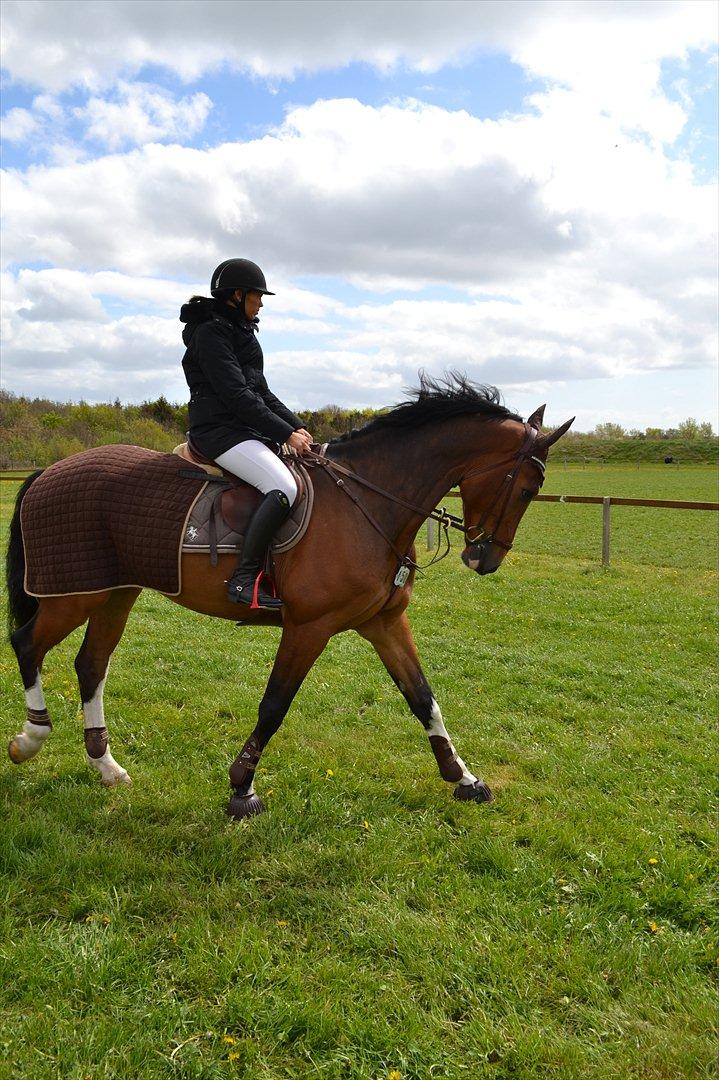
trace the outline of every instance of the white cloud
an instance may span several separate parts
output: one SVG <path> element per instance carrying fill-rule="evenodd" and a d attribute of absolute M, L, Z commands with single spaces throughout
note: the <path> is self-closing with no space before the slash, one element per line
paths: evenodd
<path fill-rule="evenodd" d="M 189 141 L 202 129 L 212 107 L 212 102 L 206 94 L 199 92 L 178 99 L 166 89 L 150 84 L 119 81 L 109 97 L 90 96 L 83 105 L 67 113 L 55 98 L 48 94 L 36 95 L 30 109 L 13 108 L 2 117 L 2 135 L 8 142 L 25 143 L 33 141 L 47 151 L 57 164 L 72 163 L 85 157 L 82 148 L 69 140 L 71 120 L 82 124 L 82 138 L 114 150 L 150 142 Z"/>
<path fill-rule="evenodd" d="M 313 379 L 348 395 L 332 350 L 384 364 L 398 381 L 411 381 L 418 367 L 456 365 L 499 385 L 615 375 L 624 372 L 710 365 L 715 353 L 716 190 L 693 184 L 689 165 L 669 161 L 658 147 L 622 136 L 612 120 L 586 111 L 569 91 L 555 91 L 538 100 L 535 114 L 489 122 L 413 102 L 376 109 L 351 100 L 329 101 L 293 111 L 279 130 L 261 139 L 202 151 L 157 145 L 80 164 L 8 174 L 5 185 L 7 216 L 5 254 L 11 261 L 44 260 L 69 269 L 22 273 L 21 327 L 6 347 L 16 372 L 29 364 L 27 322 L 49 312 L 81 311 L 94 350 L 100 301 L 115 315 L 120 301 L 171 320 L 190 292 L 203 291 L 212 266 L 235 251 L 259 259 L 279 296 L 269 299 L 262 327 L 279 345 L 290 334 L 298 346 L 297 364 L 312 362 Z M 436 300 L 351 307 L 290 284 L 295 274 L 342 277 L 376 289 L 432 287 Z M 497 301 L 446 304 L 442 296 L 447 284 Z M 68 366 L 78 371 L 89 357 L 81 334 L 68 345 Z M 111 341 L 123 340 L 137 325 L 116 320 L 104 325 Z M 374 368 L 362 391 L 383 386 Z"/>
<path fill-rule="evenodd" d="M 402 65 L 428 73 L 486 48 L 505 52 L 532 73 L 580 91 L 585 98 L 629 126 L 651 131 L 659 139 L 673 139 L 684 121 L 681 107 L 666 100 L 658 90 L 659 62 L 665 57 L 683 57 L 689 48 L 711 48 L 717 41 L 717 5 L 707 0 L 530 0 L 509 4 L 504 0 L 470 3 L 463 0 L 363 0 L 340 4 L 321 2 L 225 0 L 177 0 L 170 6 L 163 0 L 120 0 L 99 4 L 84 0 L 6 0 L 4 7 L 4 63 L 13 78 L 57 92 L 76 84 L 95 90 L 151 64 L 168 68 L 189 81 L 224 64 L 260 77 L 289 78 L 302 71 L 337 68 L 360 61 L 386 71 Z"/>
<path fill-rule="evenodd" d="M 5 176 L 6 234 L 4 253 L 9 262 L 43 261 L 78 270 L 113 268 L 125 273 L 203 279 L 217 262 L 239 248 L 275 275 L 335 274 L 376 289 L 444 283 L 497 292 L 591 263 L 602 279 L 634 281 L 645 291 L 671 295 L 691 277 L 707 280 L 712 271 L 716 214 L 715 189 L 694 184 L 690 165 L 668 160 L 658 147 L 624 137 L 615 122 L 588 110 L 568 91 L 556 91 L 537 100 L 537 113 L 492 122 L 418 103 L 373 108 L 352 100 L 326 101 L 292 111 L 278 131 L 248 143 L 228 143 L 206 150 L 159 145 L 63 167 L 39 167 Z"/>
<path fill-rule="evenodd" d="M 38 260 L 77 269 L 111 266 L 127 273 L 203 275 L 237 245 L 278 271 L 364 276 L 377 285 L 445 280 L 472 285 L 510 280 L 518 274 L 535 274 L 540 263 L 560 259 L 577 247 L 576 228 L 568 239 L 564 212 L 548 207 L 542 197 L 543 175 L 527 169 L 510 144 L 512 128 L 427 106 L 373 108 L 348 100 L 324 102 L 292 112 L 278 133 L 247 143 L 229 143 L 204 151 L 160 145 L 64 167 L 35 169 L 6 175 L 6 259 L 19 262 Z"/>
<path fill-rule="evenodd" d="M 104 144 L 112 151 L 128 145 L 137 145 L 148 142 L 173 140 L 188 141 L 203 127 L 213 103 L 205 93 L 198 93 L 176 100 L 169 92 L 147 84 L 120 82 L 116 89 L 114 99 L 91 97 L 83 107 L 74 109 L 74 115 L 86 125 L 85 138 Z"/>
<path fill-rule="evenodd" d="M 27 141 L 38 132 L 40 125 L 38 120 L 29 109 L 22 108 L 11 108 L 2 118 L 2 138 L 9 142 L 22 143 Z"/>
<path fill-rule="evenodd" d="M 8 275 L 5 368 L 8 385 L 26 392 L 107 397 L 184 396 L 177 308 L 193 291 L 204 292 L 212 266 L 235 252 L 260 261 L 279 296 L 269 299 L 262 323 L 273 387 L 292 404 L 380 404 L 396 398 L 421 365 L 436 371 L 453 363 L 478 378 L 516 389 L 638 372 L 710 366 L 715 356 L 717 188 L 698 184 L 690 163 L 665 154 L 685 122 L 691 90 L 681 84 L 681 104 L 667 100 L 659 86 L 661 60 L 711 45 L 717 5 L 706 2 L 462 2 L 316 4 L 172 3 L 6 2 L 7 67 L 13 76 L 56 92 L 75 81 L 93 92 L 74 117 L 86 124 L 87 137 L 117 151 L 135 142 L 154 144 L 83 161 L 62 134 L 66 116 L 52 92 L 36 96 L 30 110 L 11 110 L 5 121 L 18 141 L 59 133 L 53 164 L 5 174 L 5 258 L 11 267 L 33 262 L 59 268 Z M 199 131 L 212 104 L 202 93 L 176 98 L 152 85 L 112 81 L 153 61 L 190 78 L 222 62 L 273 78 L 359 60 L 386 68 L 400 64 L 429 71 L 478 47 L 501 49 L 549 84 L 521 114 L 491 121 L 409 100 L 375 108 L 350 99 L 320 101 L 291 111 L 277 129 L 259 138 L 200 149 L 158 143 Z M 353 305 L 294 284 L 298 276 L 347 281 L 373 291 L 378 303 Z M 430 287 L 430 299 L 383 301 L 390 292 Z M 467 300 L 446 303 L 447 289 Z"/>

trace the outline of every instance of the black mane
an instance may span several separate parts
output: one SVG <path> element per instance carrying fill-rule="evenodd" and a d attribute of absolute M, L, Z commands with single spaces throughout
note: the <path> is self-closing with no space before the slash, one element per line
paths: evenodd
<path fill-rule="evenodd" d="M 500 403 L 500 394 L 495 386 L 472 383 L 463 373 L 450 372 L 442 378 L 435 379 L 420 371 L 418 387 L 409 390 L 409 398 L 374 419 L 359 429 L 355 429 L 332 440 L 329 445 L 334 446 L 381 430 L 413 428 L 439 420 L 461 415 L 478 414 L 491 419 L 511 419 L 521 421 L 521 417 L 512 412 Z"/>

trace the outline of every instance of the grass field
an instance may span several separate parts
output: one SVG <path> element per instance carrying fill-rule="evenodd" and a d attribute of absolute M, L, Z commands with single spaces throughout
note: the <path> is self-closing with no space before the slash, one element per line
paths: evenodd
<path fill-rule="evenodd" d="M 155 594 L 143 593 L 114 660 L 105 698 L 113 752 L 135 779 L 132 789 L 106 792 L 84 766 L 73 657 L 80 643 L 79 631 L 47 658 L 44 684 L 55 731 L 43 756 L 21 767 L 0 764 L 0 1078 L 217 1078 L 363 1080 L 500 1077 L 703 1077 L 715 1075 L 718 957 L 714 780 L 717 513 L 613 509 L 612 567 L 601 569 L 601 508 L 547 503 L 531 507 L 501 572 L 482 581 L 459 565 L 458 551 L 418 580 L 411 612 L 423 664 L 461 754 L 497 791 L 492 806 L 458 804 L 438 777 L 423 733 L 367 645 L 351 633 L 335 639 L 317 663 L 263 761 L 259 786 L 269 810 L 263 817 L 238 824 L 225 821 L 226 767 L 251 728 L 279 635 L 272 629 L 250 631 L 187 613 Z M 715 469 L 641 466 L 549 467 L 546 492 L 717 501 Z M 0 654 L 1 737 L 19 731 L 25 710 L 14 658 L 5 644 Z M 4 530 L 15 485 L 2 483 Z"/>

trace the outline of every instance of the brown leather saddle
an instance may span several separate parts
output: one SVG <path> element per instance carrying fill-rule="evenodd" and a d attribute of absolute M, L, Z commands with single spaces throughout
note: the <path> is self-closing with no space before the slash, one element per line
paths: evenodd
<path fill-rule="evenodd" d="M 212 562 L 216 562 L 218 553 L 239 553 L 247 523 L 263 497 L 257 489 L 223 470 L 199 451 L 188 435 L 187 442 L 176 447 L 173 452 L 185 461 L 206 471 L 210 482 L 197 500 L 188 519 L 182 546 L 185 552 L 209 552 Z M 283 460 L 292 473 L 297 483 L 298 493 L 290 514 L 273 539 L 271 550 L 273 554 L 281 554 L 296 545 L 306 532 L 313 506 L 314 493 L 310 475 L 297 458 L 283 455 Z M 221 478 L 227 482 L 220 487 L 211 481 L 213 477 Z"/>

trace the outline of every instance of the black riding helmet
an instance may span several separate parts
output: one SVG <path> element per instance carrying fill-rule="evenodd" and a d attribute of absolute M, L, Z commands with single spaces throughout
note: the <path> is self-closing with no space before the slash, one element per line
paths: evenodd
<path fill-rule="evenodd" d="M 234 258 L 223 261 L 213 272 L 211 280 L 211 292 L 214 297 L 221 297 L 240 288 L 245 293 L 249 291 L 256 291 L 266 295 L 276 295 L 267 288 L 267 283 L 263 272 L 257 264 L 249 260 L 240 258 Z"/>

